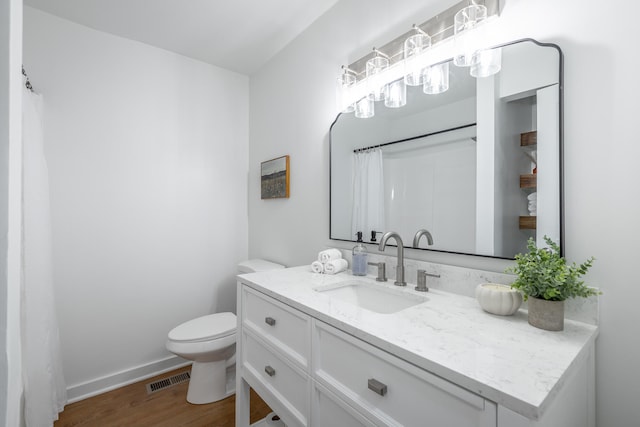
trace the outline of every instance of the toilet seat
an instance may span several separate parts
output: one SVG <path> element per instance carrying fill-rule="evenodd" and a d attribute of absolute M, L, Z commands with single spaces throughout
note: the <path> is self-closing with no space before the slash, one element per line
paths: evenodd
<path fill-rule="evenodd" d="M 237 325 L 237 319 L 234 313 L 228 312 L 223 312 L 204 316 L 196 318 L 181 324 L 170 331 L 168 335 L 168 340 L 176 342 L 198 342 L 214 340 L 235 334 Z"/>

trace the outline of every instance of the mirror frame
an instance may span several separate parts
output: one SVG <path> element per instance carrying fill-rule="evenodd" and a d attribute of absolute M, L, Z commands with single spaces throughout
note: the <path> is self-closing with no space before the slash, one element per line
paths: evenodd
<path fill-rule="evenodd" d="M 564 257 L 565 247 L 565 241 L 564 176 L 564 57 L 562 49 L 557 44 L 542 42 L 532 38 L 523 38 L 492 46 L 489 48 L 501 48 L 524 42 L 531 42 L 540 47 L 549 47 L 557 50 L 559 63 L 558 71 L 559 93 L 559 120 L 558 124 L 559 160 L 559 218 L 560 242 L 558 242 L 560 249 L 560 254 Z M 356 240 L 341 239 L 332 237 L 332 220 L 331 216 L 332 208 L 331 180 L 332 172 L 331 168 L 332 140 L 332 135 L 333 127 L 344 113 L 339 113 L 331 125 L 329 131 L 329 239 L 336 241 L 351 242 L 355 244 Z M 504 257 L 492 255 L 479 254 L 423 248 L 415 248 L 408 246 L 404 249 L 416 249 L 428 251 L 491 258 L 510 260 L 515 259 L 512 257 Z M 362 243 L 373 245 L 375 243 L 365 242 Z M 448 60 L 443 62 L 452 61 L 453 57 Z M 395 246 L 392 243 L 387 246 Z"/>

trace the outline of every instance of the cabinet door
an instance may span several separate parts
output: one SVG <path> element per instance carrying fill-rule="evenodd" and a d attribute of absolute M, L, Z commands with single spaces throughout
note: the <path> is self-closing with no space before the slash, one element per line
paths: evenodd
<path fill-rule="evenodd" d="M 308 375 L 285 360 L 277 352 L 248 331 L 242 331 L 242 374 L 246 381 L 270 404 L 277 403 L 274 408 L 282 418 L 287 420 L 287 424 L 292 424 L 290 420 L 295 420 L 295 425 L 304 426 L 308 425 L 310 401 L 310 379 Z"/>
<path fill-rule="evenodd" d="M 314 382 L 312 409 L 312 421 L 311 425 L 315 427 L 327 427 L 331 426 L 348 427 L 376 427 L 373 423 L 325 388 L 319 384 Z"/>
<path fill-rule="evenodd" d="M 310 342 L 311 331 L 310 326 L 310 318 L 303 313 L 243 285 L 242 300 L 243 307 L 242 314 L 242 325 L 266 340 L 304 370 L 308 371 L 309 364 Z"/>
<path fill-rule="evenodd" d="M 468 391 L 399 359 L 381 350 L 316 320 L 313 337 L 313 374 L 315 379 L 334 393 L 361 411 L 378 424 L 390 426 L 469 427 L 496 427 L 496 405 Z"/>

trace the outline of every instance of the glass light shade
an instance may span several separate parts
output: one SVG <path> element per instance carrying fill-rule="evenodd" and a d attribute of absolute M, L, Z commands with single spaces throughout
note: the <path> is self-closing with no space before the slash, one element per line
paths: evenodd
<path fill-rule="evenodd" d="M 425 75 L 425 81 L 423 87 L 423 92 L 426 94 L 437 94 L 445 92 L 449 89 L 449 61 L 444 63 L 432 66 L 427 69 Z"/>
<path fill-rule="evenodd" d="M 456 54 L 454 56 L 454 64 L 457 66 L 471 66 L 473 54 L 477 51 L 482 42 L 482 36 L 477 27 L 487 18 L 487 8 L 483 5 L 473 4 L 464 8 L 457 12 L 454 18 L 454 42 Z"/>
<path fill-rule="evenodd" d="M 374 116 L 374 102 L 373 98 L 369 96 L 366 96 L 355 104 L 355 117 L 360 118 L 369 118 Z"/>
<path fill-rule="evenodd" d="M 336 92 L 337 112 L 350 113 L 354 111 L 355 107 L 353 103 L 349 105 L 348 103 L 349 91 L 350 88 L 355 85 L 356 81 L 356 76 L 347 72 L 343 72 L 338 78 Z"/>
<path fill-rule="evenodd" d="M 487 77 L 497 73 L 501 70 L 502 48 L 495 48 L 493 49 L 487 49 L 478 51 L 474 54 L 470 71 L 471 76 L 478 78 Z"/>
<path fill-rule="evenodd" d="M 403 78 L 387 84 L 385 102 L 385 106 L 391 108 L 396 108 L 403 107 L 407 102 L 407 93 L 405 81 Z"/>
<path fill-rule="evenodd" d="M 418 86 L 424 83 L 424 74 L 425 70 L 416 60 L 418 56 L 431 46 L 431 37 L 423 33 L 418 33 L 407 38 L 404 43 L 404 55 L 406 71 L 405 78 L 406 84 L 412 86 Z"/>
<path fill-rule="evenodd" d="M 385 94 L 385 85 L 381 80 L 379 74 L 381 73 L 389 67 L 389 59 L 382 56 L 376 56 L 366 61 L 366 76 L 369 82 L 371 89 L 370 95 L 374 101 L 379 101 L 384 100 Z"/>

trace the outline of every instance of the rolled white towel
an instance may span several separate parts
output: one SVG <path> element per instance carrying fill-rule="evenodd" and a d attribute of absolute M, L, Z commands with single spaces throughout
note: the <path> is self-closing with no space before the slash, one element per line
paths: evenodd
<path fill-rule="evenodd" d="M 328 262 L 324 264 L 324 269 L 326 274 L 335 274 L 339 273 L 348 269 L 348 264 L 347 260 L 343 259 L 335 259 Z"/>
<path fill-rule="evenodd" d="M 530 211 L 529 214 L 529 216 L 537 216 L 537 211 Z"/>
<path fill-rule="evenodd" d="M 321 274 L 325 272 L 325 268 L 324 264 L 319 261 L 315 260 L 311 265 L 311 268 L 314 273 L 319 273 Z"/>
<path fill-rule="evenodd" d="M 318 261 L 325 263 L 332 260 L 341 259 L 342 257 L 340 250 L 333 248 L 329 249 L 319 252 L 318 257 Z"/>
<path fill-rule="evenodd" d="M 534 192 L 530 194 L 526 198 L 530 201 L 536 200 L 537 196 L 537 192 Z"/>

